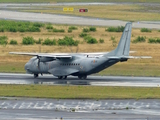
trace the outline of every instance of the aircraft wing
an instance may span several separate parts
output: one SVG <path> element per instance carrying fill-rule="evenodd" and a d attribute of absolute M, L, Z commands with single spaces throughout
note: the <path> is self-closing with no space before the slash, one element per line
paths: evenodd
<path fill-rule="evenodd" d="M 11 54 L 21 55 L 34 56 L 40 57 L 53 58 L 72 58 L 72 56 L 68 54 L 62 54 L 64 53 L 60 54 L 56 54 L 46 53 L 30 53 L 16 52 L 8 52 Z"/>
<path fill-rule="evenodd" d="M 86 55 L 95 56 L 99 56 L 110 52 L 101 52 L 87 53 L 33 53 L 19 52 L 9 52 L 9 54 L 23 55 L 32 56 L 48 57 L 64 57 L 65 58 L 66 57 L 71 58 L 71 56 L 76 55 Z M 130 53 L 134 53 L 137 51 L 130 51 Z"/>

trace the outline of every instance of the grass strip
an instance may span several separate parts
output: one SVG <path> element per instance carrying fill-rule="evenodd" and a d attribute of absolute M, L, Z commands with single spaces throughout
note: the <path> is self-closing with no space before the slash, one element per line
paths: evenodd
<path fill-rule="evenodd" d="M 60 2 L 129 2 L 127 3 L 132 2 L 130 3 L 134 2 L 138 2 L 142 3 L 140 2 L 145 3 L 147 2 L 152 3 L 159 3 L 160 1 L 158 0 L 151 0 L 153 1 L 149 0 L 129 0 L 131 1 L 125 0 L 113 0 L 115 1 L 111 0 L 96 0 L 98 1 L 92 0 L 86 0 L 88 1 L 84 0 L 79 1 L 81 0 L 22 0 L 24 1 L 20 0 L 0 0 L 1 3 L 34 3 L 45 2 L 43 3 L 47 2 L 51 2 L 49 3 L 55 2 L 53 3 Z"/>
<path fill-rule="evenodd" d="M 112 87 L 92 86 L 58 86 L 38 85 L 7 85 L 1 84 L 0 87 L 0 96 L 11 97 L 25 97 L 44 98 L 63 99 L 153 99 L 159 99 L 160 97 L 160 89 L 159 87 L 155 88 L 149 88 L 129 87 Z"/>
<path fill-rule="evenodd" d="M 133 4 L 125 5 L 116 4 L 114 5 L 102 5 L 100 8 L 99 5 L 89 6 L 85 6 L 88 10 L 88 12 L 83 13 L 79 12 L 79 9 L 85 7 L 83 6 L 69 6 L 74 8 L 74 10 L 73 12 L 63 11 L 63 8 L 66 6 L 50 6 L 52 7 L 45 6 L 42 8 L 37 8 L 37 7 L 22 9 L 17 9 L 18 11 L 31 12 L 43 13 L 58 14 L 64 14 L 78 16 L 83 16 L 97 18 L 102 18 L 118 20 L 133 21 L 158 21 L 160 20 L 159 15 L 159 10 L 160 8 L 156 8 L 155 6 L 149 7 L 151 6 L 137 5 Z"/>

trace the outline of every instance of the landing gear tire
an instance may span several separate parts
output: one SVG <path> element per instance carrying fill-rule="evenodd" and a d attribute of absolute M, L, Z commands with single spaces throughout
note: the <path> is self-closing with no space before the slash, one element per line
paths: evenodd
<path fill-rule="evenodd" d="M 58 79 L 62 79 L 64 77 L 62 76 L 58 76 Z"/>
<path fill-rule="evenodd" d="M 63 79 L 67 79 L 67 76 L 63 76 Z"/>
<path fill-rule="evenodd" d="M 84 79 L 88 78 L 87 77 L 87 75 L 85 75 L 81 78 Z"/>
<path fill-rule="evenodd" d="M 34 78 L 37 78 L 38 76 L 38 74 L 34 74 Z"/>
<path fill-rule="evenodd" d="M 67 79 L 67 76 L 58 76 L 58 79 Z"/>
<path fill-rule="evenodd" d="M 82 79 L 82 76 L 78 76 L 79 79 Z"/>

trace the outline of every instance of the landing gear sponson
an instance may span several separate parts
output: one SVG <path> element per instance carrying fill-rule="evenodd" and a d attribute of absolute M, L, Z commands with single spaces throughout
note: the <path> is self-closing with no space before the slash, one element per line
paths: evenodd
<path fill-rule="evenodd" d="M 77 77 L 80 79 L 87 79 L 87 75 L 81 75 Z M 58 79 L 67 79 L 67 76 L 58 76 Z M 37 78 L 38 76 L 38 74 L 34 74 L 34 78 Z"/>

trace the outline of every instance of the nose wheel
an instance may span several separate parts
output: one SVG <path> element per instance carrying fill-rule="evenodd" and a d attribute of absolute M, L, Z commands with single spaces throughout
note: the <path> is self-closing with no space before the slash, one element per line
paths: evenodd
<path fill-rule="evenodd" d="M 37 78 L 38 76 L 38 74 L 34 74 L 34 78 Z"/>

